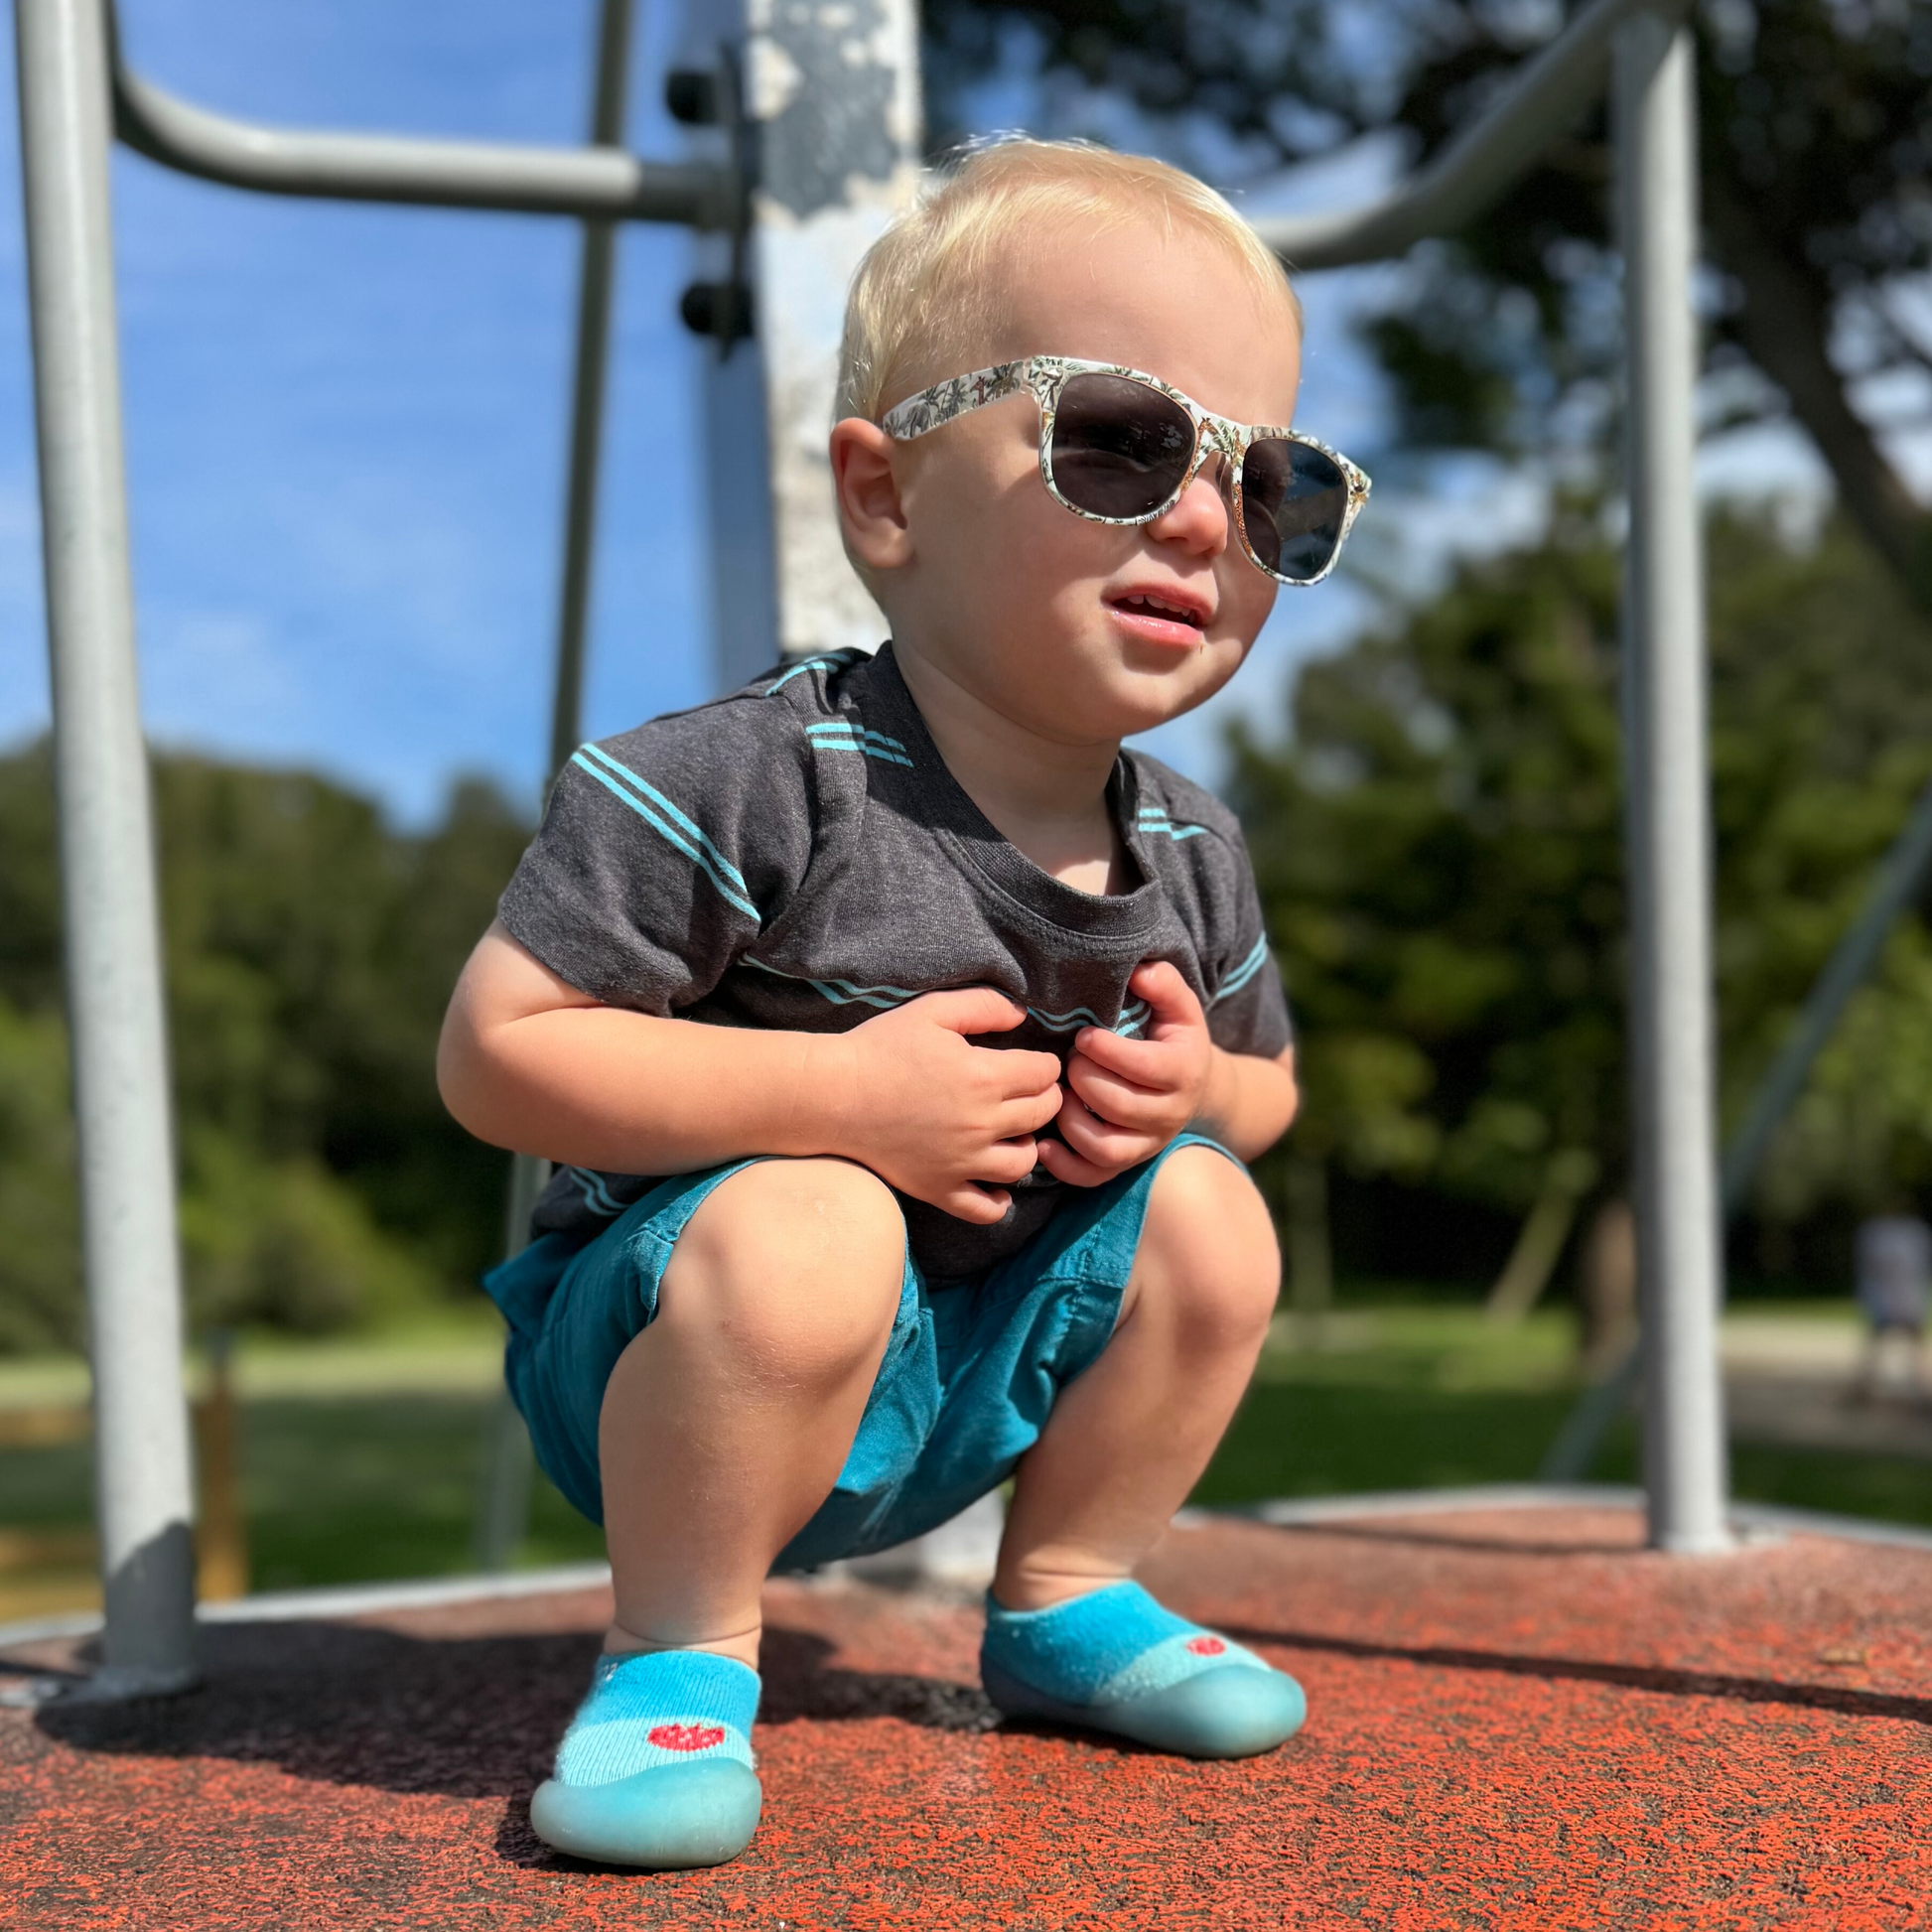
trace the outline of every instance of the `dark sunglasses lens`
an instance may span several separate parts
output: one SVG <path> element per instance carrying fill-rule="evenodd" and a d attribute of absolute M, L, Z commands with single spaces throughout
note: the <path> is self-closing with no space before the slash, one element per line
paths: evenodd
<path fill-rule="evenodd" d="M 1094 515 L 1125 520 L 1147 518 L 1173 495 L 1192 458 L 1195 432 L 1189 416 L 1174 401 L 1142 383 L 1120 377 L 1091 373 L 1071 375 L 1061 390 L 1051 438 L 1050 457 L 1054 484 L 1067 502 Z"/>
<path fill-rule="evenodd" d="M 1349 498 L 1347 481 L 1337 463 L 1317 449 L 1281 439 L 1268 439 L 1251 444 L 1242 467 L 1242 512 L 1245 533 L 1253 553 L 1264 567 L 1293 582 L 1307 582 L 1318 577 L 1333 559 L 1340 542 Z"/>

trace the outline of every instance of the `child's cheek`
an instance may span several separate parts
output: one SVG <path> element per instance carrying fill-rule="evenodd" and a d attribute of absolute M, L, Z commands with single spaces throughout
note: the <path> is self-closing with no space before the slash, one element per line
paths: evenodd
<path fill-rule="evenodd" d="M 1224 613 L 1233 620 L 1234 635 L 1244 648 L 1251 645 L 1272 612 L 1279 590 L 1277 585 L 1251 564 L 1243 552 L 1225 557 L 1220 574 Z"/>

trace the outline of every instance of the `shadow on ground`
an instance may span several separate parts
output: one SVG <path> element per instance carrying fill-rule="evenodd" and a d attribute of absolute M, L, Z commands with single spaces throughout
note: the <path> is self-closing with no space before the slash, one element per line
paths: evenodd
<path fill-rule="evenodd" d="M 1299 1631 L 1249 1628 L 1231 1623 L 1223 1627 L 1240 1642 L 1355 1658 L 1404 1661 L 1422 1666 L 1562 1681 L 1601 1684 L 1677 1697 L 1718 1698 L 1746 1703 L 1794 1706 L 1860 1717 L 1892 1719 L 1932 1726 L 1932 1698 L 1903 1696 L 1837 1686 L 1623 1664 L 1561 1656 L 1526 1655 L 1440 1645 L 1413 1646 L 1370 1642 Z"/>
<path fill-rule="evenodd" d="M 206 1627 L 204 1634 L 205 1682 L 188 1695 L 105 1706 L 50 1704 L 37 1713 L 36 1725 L 48 1737 L 76 1750 L 157 1758 L 217 1758 L 275 1766 L 300 1779 L 396 1792 L 512 1800 L 513 1814 L 527 1819 L 527 1798 L 548 1770 L 550 1753 L 588 1682 L 599 1639 L 591 1634 L 429 1639 L 369 1625 L 301 1621 Z M 998 1717 L 977 1687 L 904 1674 L 846 1669 L 832 1664 L 833 1643 L 813 1632 L 773 1626 L 765 1637 L 762 1725 L 891 1718 L 941 1732 L 992 1728 Z"/>

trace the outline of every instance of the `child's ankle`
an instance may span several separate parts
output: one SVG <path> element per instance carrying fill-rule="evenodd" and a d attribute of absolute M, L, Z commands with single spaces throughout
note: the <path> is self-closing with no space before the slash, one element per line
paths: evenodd
<path fill-rule="evenodd" d="M 1127 1572 L 1092 1572 L 1026 1567 L 996 1574 L 991 1589 L 992 1598 L 1000 1608 L 1011 1613 L 1027 1613 L 1048 1609 L 1127 1580 Z"/>
<path fill-rule="evenodd" d="M 735 1660 L 756 1671 L 759 1668 L 761 1623 L 754 1623 L 749 1628 L 714 1636 L 666 1638 L 632 1628 L 615 1619 L 607 1627 L 602 1648 L 605 1654 L 637 1654 L 673 1650 L 708 1652 Z"/>

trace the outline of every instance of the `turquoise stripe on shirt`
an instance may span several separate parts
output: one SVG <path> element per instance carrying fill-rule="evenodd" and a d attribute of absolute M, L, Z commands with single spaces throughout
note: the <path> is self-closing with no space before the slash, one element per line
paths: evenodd
<path fill-rule="evenodd" d="M 1207 1004 L 1212 1008 L 1239 991 L 1255 977 L 1269 957 L 1269 944 L 1265 934 L 1241 963 L 1234 969 Z"/>
<path fill-rule="evenodd" d="M 596 752 L 596 747 L 588 747 L 572 756 L 571 762 L 591 776 L 652 827 L 667 843 L 690 859 L 729 902 L 759 924 L 760 914 L 742 876 L 688 819 L 650 786 L 600 752 L 603 761 L 654 800 L 660 800 L 664 809 L 660 812 L 584 755 L 584 751 Z"/>

